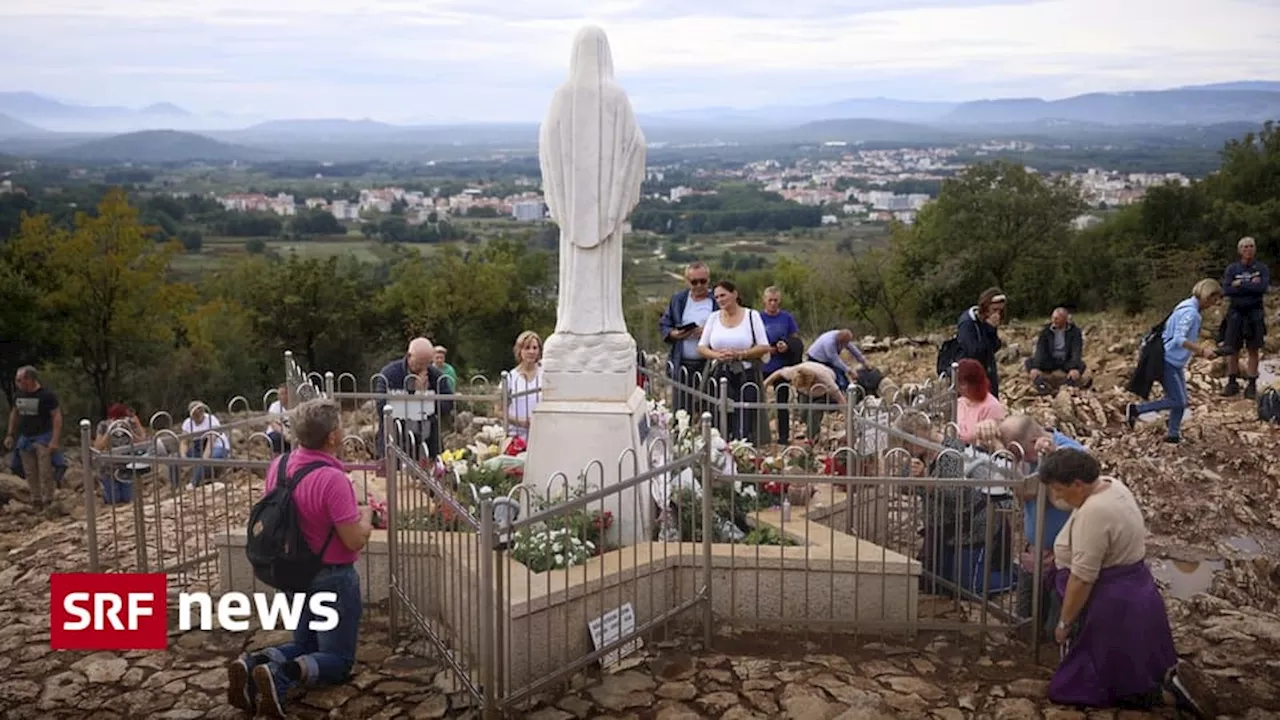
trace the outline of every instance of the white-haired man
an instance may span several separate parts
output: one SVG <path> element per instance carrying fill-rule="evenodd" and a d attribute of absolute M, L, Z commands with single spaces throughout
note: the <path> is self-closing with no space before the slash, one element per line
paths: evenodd
<path fill-rule="evenodd" d="M 439 395 L 453 395 L 453 389 L 442 371 L 435 366 L 436 349 L 428 338 L 418 336 L 410 342 L 405 355 L 387 364 L 375 378 L 374 386 L 375 392 L 394 394 L 415 394 L 433 392 Z M 428 458 L 436 458 L 441 451 L 440 417 L 449 414 L 452 408 L 452 402 L 437 400 L 434 414 L 425 420 L 405 420 L 405 431 L 413 432 L 418 441 L 410 450 L 412 456 L 421 461 L 420 445 L 425 442 Z M 379 424 L 375 452 L 377 458 L 383 457 L 384 440 L 383 411 L 387 401 L 381 399 L 377 404 Z"/>
<path fill-rule="evenodd" d="M 1244 395 L 1248 400 L 1256 398 L 1256 386 L 1259 370 L 1260 350 L 1263 346 L 1266 333 L 1264 299 L 1269 287 L 1269 268 L 1256 260 L 1256 243 L 1253 237 L 1244 237 L 1238 243 L 1239 260 L 1227 266 L 1222 283 L 1223 293 L 1229 304 L 1223 319 L 1220 336 L 1227 364 L 1228 380 L 1223 392 L 1223 396 L 1233 396 L 1241 392 L 1237 380 L 1240 371 L 1239 352 L 1243 346 L 1249 352 Z"/>

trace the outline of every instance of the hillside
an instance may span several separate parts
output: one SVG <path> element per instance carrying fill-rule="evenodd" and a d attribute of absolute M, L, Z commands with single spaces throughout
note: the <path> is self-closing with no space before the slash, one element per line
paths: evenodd
<path fill-rule="evenodd" d="M 957 140 L 958 135 L 945 129 L 911 123 L 862 118 L 821 120 L 778 131 L 774 135 L 776 141 L 786 139 L 792 142 L 823 142 L 840 141 L 852 143 L 903 142 L 944 142 Z"/>
<path fill-rule="evenodd" d="M 0 137 L 16 137 L 42 134 L 46 132 L 38 127 L 4 114 L 0 114 Z"/>
<path fill-rule="evenodd" d="M 1128 397 L 1118 386 L 1132 362 L 1135 343 L 1149 324 L 1146 318 L 1082 317 L 1088 363 L 1097 372 L 1095 389 L 1044 398 L 1033 395 L 1016 372 L 1039 323 L 1016 323 L 1003 329 L 1002 370 L 1010 409 L 1030 414 L 1085 442 L 1102 459 L 1105 471 L 1127 483 L 1142 504 L 1149 531 L 1148 560 L 1163 590 L 1179 653 L 1205 670 L 1223 718 L 1265 718 L 1280 710 L 1280 679 L 1273 664 L 1280 650 L 1280 571 L 1276 562 L 1280 525 L 1280 470 L 1270 456 L 1280 441 L 1280 428 L 1259 425 L 1247 400 L 1223 401 L 1210 383 L 1221 362 L 1194 362 L 1185 444 L 1176 448 L 1159 443 L 1160 429 L 1146 422 L 1130 433 L 1118 415 Z M 821 710 L 792 717 L 834 717 L 853 706 L 847 717 L 965 717 L 943 710 L 972 706 L 975 716 L 1005 718 L 1084 718 L 1084 714 L 1048 703 L 1043 691 L 1058 650 L 1046 644 L 1040 665 L 1029 660 L 1026 647 L 998 632 L 982 647 L 975 638 L 926 630 L 915 640 L 875 634 L 870 645 L 824 632 L 777 638 L 716 634 L 714 653 L 689 646 L 678 635 L 640 653 L 633 667 L 619 674 L 595 672 L 576 678 L 567 690 L 537 695 L 529 717 L 573 717 L 554 706 L 577 708 L 579 717 L 598 717 L 649 702 L 684 708 L 671 699 L 745 709 L 734 717 L 782 717 L 781 707 L 800 707 L 800 697 Z M 236 635 L 221 631 L 182 635 L 168 653 L 48 653 L 48 573 L 81 571 L 84 563 L 84 514 L 78 461 L 72 452 L 67 488 L 57 492 L 72 517 L 44 522 L 22 501 L 26 483 L 0 473 L 0 581 L 7 587 L 0 609 L 16 619 L 0 633 L 13 654 L 0 695 L 0 713 L 7 717 L 78 716 L 101 708 L 105 718 L 179 707 L 187 718 L 215 714 L 226 696 L 225 658 L 248 645 L 264 645 L 268 633 Z M 465 699 L 435 660 L 406 653 L 387 639 L 385 610 L 367 606 L 354 685 L 312 695 L 302 717 L 319 717 L 340 706 L 343 717 L 403 716 L 417 708 L 423 717 L 446 717 L 446 708 L 466 709 Z M 936 348 L 924 337 L 863 342 L 874 363 L 899 385 L 929 377 Z M 204 522 L 190 527 L 218 533 L 238 522 L 259 477 L 236 470 L 224 476 L 230 502 L 203 500 Z M 127 565 L 135 555 L 129 509 L 101 508 L 99 542 L 110 543 L 103 563 Z M 174 507 L 156 495 L 154 517 L 147 491 L 148 534 L 174 525 Z M 976 610 L 950 600 L 936 605 L 920 600 L 949 621 Z M 371 410 L 347 417 L 352 434 L 373 434 Z M 255 455 L 244 427 L 231 430 L 236 457 Z M 474 440 L 475 423 L 445 438 L 449 448 Z M 174 538 L 166 536 L 159 548 L 174 555 Z M 689 711 L 661 717 L 718 717 Z M 1120 718 L 1169 717 L 1130 711 Z M 749 705 L 766 709 L 763 716 L 744 711 Z M 1204 325 L 1216 328 L 1217 316 L 1211 312 Z M 1274 337 L 1268 351 L 1280 349 Z"/>
<path fill-rule="evenodd" d="M 1260 122 L 1280 118 L 1280 93 L 1257 90 L 1216 90 L 1206 89 L 1121 93 L 1094 93 L 1053 101 L 1034 98 L 987 100 L 963 103 L 942 117 L 942 122 L 969 125 L 1000 123 L 1024 123 L 1056 119 L 1112 125 L 1198 125 L 1232 122 Z"/>
<path fill-rule="evenodd" d="M 265 151 L 224 143 L 199 134 L 168 130 L 147 130 L 103 138 L 52 151 L 51 155 L 61 160 L 93 162 L 116 162 L 175 163 L 199 161 L 222 162 L 262 160 L 270 156 Z"/>

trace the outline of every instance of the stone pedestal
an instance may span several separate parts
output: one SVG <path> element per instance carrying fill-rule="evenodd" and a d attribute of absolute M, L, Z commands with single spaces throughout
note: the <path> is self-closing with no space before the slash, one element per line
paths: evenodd
<path fill-rule="evenodd" d="M 589 490 L 612 486 L 648 469 L 646 445 L 649 439 L 646 396 L 635 380 L 635 343 L 628 333 L 577 335 L 556 332 L 544 344 L 542 399 L 532 413 L 524 479 L 545 493 L 548 480 L 559 473 L 566 477 L 571 490 L 584 487 L 580 476 L 585 470 Z M 610 543 L 625 546 L 648 541 L 651 528 L 652 504 L 648 482 L 644 482 L 592 504 L 590 509 L 611 511 L 614 521 L 608 536 Z M 559 498 L 566 482 L 559 478 L 549 487 L 552 498 Z"/>

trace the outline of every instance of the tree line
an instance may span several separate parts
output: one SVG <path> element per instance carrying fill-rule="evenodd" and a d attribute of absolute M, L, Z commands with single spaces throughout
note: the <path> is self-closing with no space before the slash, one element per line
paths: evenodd
<path fill-rule="evenodd" d="M 283 352 L 290 349 L 308 370 L 354 373 L 366 381 L 382 365 L 403 353 L 407 339 L 422 333 L 450 348 L 450 360 L 462 372 L 495 373 L 512 366 L 511 344 L 522 329 L 546 332 L 554 323 L 554 256 L 505 239 L 474 248 L 444 248 L 427 260 L 417 251 L 394 249 L 389 260 L 375 264 L 344 258 L 249 256 L 225 269 L 205 273 L 194 283 L 179 281 L 172 262 L 183 250 L 176 240 L 157 243 L 140 210 L 121 190 L 112 190 L 93 211 L 80 211 L 68 227 L 47 214 L 26 215 L 15 235 L 0 247 L 0 376 L 6 400 L 12 404 L 14 371 L 25 363 L 41 367 L 48 385 L 60 394 L 69 417 L 101 417 L 110 403 L 127 401 L 141 412 L 179 409 L 194 398 L 218 408 L 237 394 L 257 398 L 283 380 Z"/>
<path fill-rule="evenodd" d="M 787 200 L 777 193 L 767 192 L 750 185 L 724 184 L 713 194 L 688 195 L 673 203 L 651 198 L 643 198 L 630 217 L 633 228 L 666 235 L 748 231 L 785 231 L 799 227 L 817 227 L 821 225 L 822 210 L 816 207 L 804 206 Z"/>

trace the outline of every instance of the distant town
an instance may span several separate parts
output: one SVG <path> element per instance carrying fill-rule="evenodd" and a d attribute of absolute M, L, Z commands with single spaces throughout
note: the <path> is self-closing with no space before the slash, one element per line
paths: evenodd
<path fill-rule="evenodd" d="M 913 181 L 923 184 L 939 183 L 966 167 L 958 148 L 928 148 L 924 149 L 853 150 L 831 159 L 804 159 L 788 166 L 774 160 L 761 160 L 734 171 L 697 169 L 696 176 L 704 184 L 751 181 L 798 204 L 829 209 L 823 216 L 823 224 L 897 221 L 912 224 L 918 211 L 935 196 L 926 192 L 901 193 L 878 188 Z M 448 196 L 393 186 L 361 189 L 357 198 L 331 200 L 319 197 L 297 198 L 288 194 L 233 193 L 217 198 L 227 210 L 293 216 L 302 208 L 329 212 L 340 221 L 356 223 L 392 212 L 397 207 L 411 225 L 448 217 L 463 217 L 485 208 L 485 214 L 510 217 L 523 222 L 536 222 L 547 218 L 547 209 L 540 192 L 530 190 L 496 197 L 487 186 L 477 185 Z M 1188 184 L 1190 178 L 1180 173 L 1122 173 L 1096 168 L 1068 175 L 1081 187 L 1086 201 L 1097 210 L 1129 205 L 1141 199 L 1149 188 L 1169 183 Z M 714 189 L 697 189 L 680 185 L 646 196 L 673 204 L 691 195 L 716 193 Z M 978 157 L 1003 151 L 1027 149 L 1021 143 L 988 143 L 968 149 L 968 155 Z M 661 184 L 673 168 L 688 173 L 688 168 L 650 167 L 647 179 Z M 535 185 L 534 179 L 520 178 L 516 184 Z M 1091 215 L 1076 220 L 1079 225 L 1088 226 Z"/>

